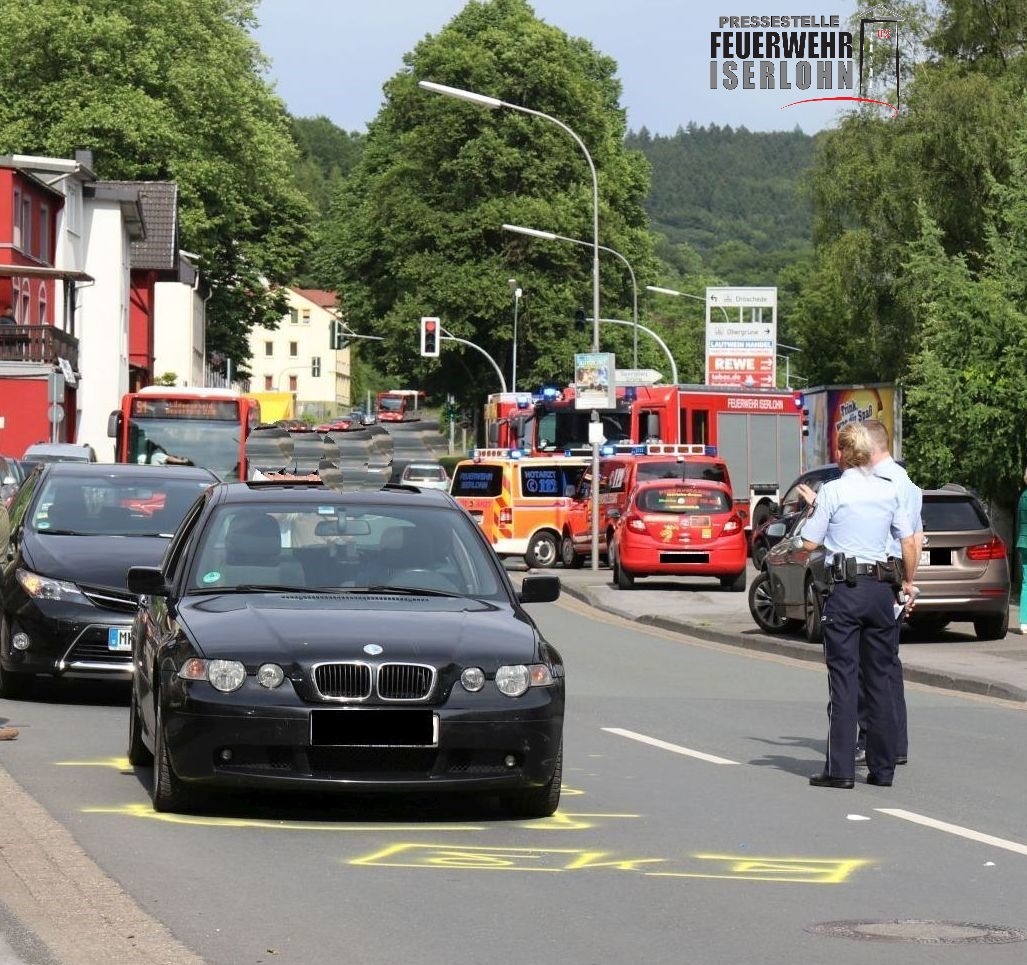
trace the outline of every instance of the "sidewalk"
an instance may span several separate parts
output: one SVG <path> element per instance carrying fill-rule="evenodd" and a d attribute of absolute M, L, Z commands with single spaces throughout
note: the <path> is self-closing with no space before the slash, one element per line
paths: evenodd
<path fill-rule="evenodd" d="M 586 567 L 579 570 L 559 568 L 545 572 L 560 576 L 563 592 L 593 607 L 645 625 L 657 627 L 724 644 L 822 662 L 822 648 L 795 634 L 766 635 L 756 626 L 748 610 L 747 593 L 724 592 L 713 580 L 662 579 L 654 578 L 639 581 L 634 590 L 622 591 L 613 586 L 609 568 L 592 571 Z M 1019 633 L 1020 617 L 1016 604 L 1010 610 L 1010 632 L 1003 641 L 978 642 L 970 623 L 952 623 L 943 631 L 927 639 L 902 638 L 901 655 L 906 680 L 943 688 L 1027 703 L 1027 637 Z M 516 585 L 527 570 L 509 560 L 508 565 Z M 750 565 L 750 581 L 756 573 Z"/>

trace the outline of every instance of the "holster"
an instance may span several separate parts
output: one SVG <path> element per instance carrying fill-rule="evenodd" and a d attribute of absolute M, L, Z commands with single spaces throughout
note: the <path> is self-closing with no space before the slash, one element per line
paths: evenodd
<path fill-rule="evenodd" d="M 890 583 L 893 587 L 898 588 L 902 586 L 904 579 L 904 567 L 901 559 L 890 556 L 886 563 L 878 564 L 877 571 L 877 579 L 882 582 Z"/>

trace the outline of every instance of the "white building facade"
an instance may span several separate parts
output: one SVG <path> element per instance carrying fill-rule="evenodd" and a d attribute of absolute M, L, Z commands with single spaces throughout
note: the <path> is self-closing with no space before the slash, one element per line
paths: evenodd
<path fill-rule="evenodd" d="M 297 416 L 309 415 L 319 420 L 348 412 L 352 404 L 351 354 L 349 347 L 337 348 L 341 319 L 334 293 L 312 289 L 288 288 L 289 312 L 281 321 L 276 331 L 254 326 L 249 335 L 251 382 L 251 392 L 294 392 Z"/>

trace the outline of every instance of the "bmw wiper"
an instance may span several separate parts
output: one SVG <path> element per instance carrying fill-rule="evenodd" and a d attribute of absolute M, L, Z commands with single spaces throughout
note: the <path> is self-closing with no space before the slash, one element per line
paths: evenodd
<path fill-rule="evenodd" d="M 64 529 L 51 529 L 41 529 L 36 531 L 41 535 L 59 535 L 74 536 L 85 535 L 78 532 Z"/>
<path fill-rule="evenodd" d="M 379 593 L 389 593 L 399 595 L 431 596 L 464 598 L 466 594 L 450 591 L 404 586 L 395 586 L 387 584 L 377 584 L 372 586 L 352 588 L 354 592 Z"/>
<path fill-rule="evenodd" d="M 261 584 L 240 584 L 231 586 L 195 588 L 189 591 L 191 595 L 208 595 L 261 592 L 288 592 L 293 593 L 316 592 L 324 592 L 320 590 L 312 590 L 306 587 L 301 587 L 293 585 Z"/>

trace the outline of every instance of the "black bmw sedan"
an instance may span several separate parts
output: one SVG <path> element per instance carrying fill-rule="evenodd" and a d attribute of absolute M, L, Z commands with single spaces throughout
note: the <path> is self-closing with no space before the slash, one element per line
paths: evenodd
<path fill-rule="evenodd" d="M 126 574 L 132 564 L 157 564 L 191 503 L 217 478 L 205 469 L 65 462 L 41 464 L 29 475 L 10 504 L 11 536 L 0 570 L 0 697 L 28 697 L 36 675 L 128 679 L 131 672 L 130 633 L 138 598 L 127 589 Z"/>
<path fill-rule="evenodd" d="M 517 816 L 542 817 L 557 810 L 561 786 L 565 674 L 560 654 L 542 636 L 521 604 L 555 600 L 561 590 L 556 576 L 526 577 L 518 593 L 480 530 L 447 493 L 407 486 L 346 493 L 317 483 L 274 480 L 214 486 L 180 529 L 160 567 L 132 568 L 127 583 L 143 599 L 133 632 L 133 690 L 130 707 L 129 758 L 133 765 L 153 765 L 152 800 L 157 811 L 190 810 L 207 789 L 234 788 L 417 792 L 452 791 L 497 794 Z"/>

